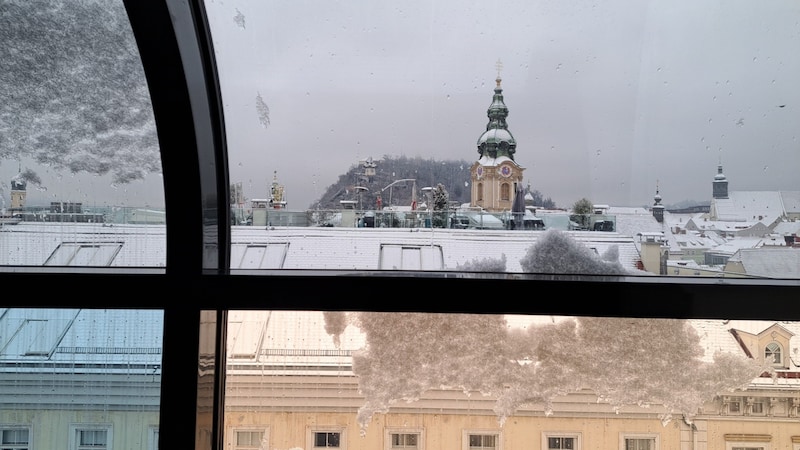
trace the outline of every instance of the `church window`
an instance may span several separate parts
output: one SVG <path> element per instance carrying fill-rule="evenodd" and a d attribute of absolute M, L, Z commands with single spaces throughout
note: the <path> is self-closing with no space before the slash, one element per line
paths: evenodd
<path fill-rule="evenodd" d="M 501 200 L 507 201 L 510 200 L 510 185 L 507 183 L 503 183 L 500 187 L 500 192 Z"/>
<path fill-rule="evenodd" d="M 483 183 L 478 183 L 477 190 L 477 200 L 479 201 L 483 201 Z"/>

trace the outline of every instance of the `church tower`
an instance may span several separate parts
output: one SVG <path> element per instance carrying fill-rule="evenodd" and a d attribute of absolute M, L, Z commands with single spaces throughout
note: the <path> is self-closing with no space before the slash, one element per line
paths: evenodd
<path fill-rule="evenodd" d="M 713 185 L 712 198 L 717 199 L 728 199 L 728 182 L 725 176 L 722 172 L 722 166 L 721 161 L 718 167 L 718 172 L 714 178 Z"/>
<path fill-rule="evenodd" d="M 11 211 L 20 211 L 24 208 L 26 199 L 26 187 L 27 183 L 20 173 L 11 179 Z"/>
<path fill-rule="evenodd" d="M 480 136 L 477 143 L 479 158 L 470 168 L 471 184 L 471 196 L 470 207 L 481 207 L 490 212 L 511 211 L 515 193 L 523 188 L 521 184 L 523 177 L 522 173 L 524 169 L 514 161 L 517 143 L 508 128 L 506 120 L 509 112 L 503 98 L 500 73 L 502 65 L 498 59 L 497 66 L 498 71 L 493 99 L 487 111 L 489 121 L 484 132 Z"/>
<path fill-rule="evenodd" d="M 659 192 L 658 186 L 656 186 L 656 193 L 654 197 L 654 204 L 652 208 L 652 213 L 654 217 L 659 223 L 663 223 L 664 217 L 664 206 L 661 204 L 662 198 Z"/>

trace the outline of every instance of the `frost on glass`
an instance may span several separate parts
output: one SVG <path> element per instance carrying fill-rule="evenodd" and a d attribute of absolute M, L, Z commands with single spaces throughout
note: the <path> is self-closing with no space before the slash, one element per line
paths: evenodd
<path fill-rule="evenodd" d="M 548 230 L 537 242 L 529 247 L 524 257 L 519 261 L 524 272 L 535 273 L 570 273 L 596 275 L 632 275 L 634 271 L 624 268 L 619 261 L 619 252 L 617 246 L 612 246 L 601 255 L 597 255 L 589 248 L 573 239 L 565 233 L 555 230 Z M 646 273 L 641 271 L 634 272 L 639 274 Z"/>
<path fill-rule="evenodd" d="M 263 99 L 260 93 L 258 93 L 256 99 L 256 109 L 258 116 L 259 121 L 264 128 L 268 127 L 270 123 L 269 114 L 269 110 L 268 106 Z"/>
<path fill-rule="evenodd" d="M 359 389 L 365 400 L 358 413 L 358 422 L 364 433 L 374 413 L 386 413 L 395 402 L 415 402 L 429 389 L 461 389 L 467 394 L 476 392 L 496 397 L 494 410 L 501 425 L 523 404 L 542 403 L 549 416 L 554 398 L 588 388 L 616 409 L 629 405 L 647 406 L 660 404 L 667 411 L 659 416 L 666 425 L 677 414 L 690 423 L 703 404 L 722 392 L 743 388 L 761 373 L 771 370 L 765 362 L 725 353 L 716 353 L 712 362 L 705 362 L 698 334 L 687 321 L 675 319 L 564 318 L 543 324 L 533 324 L 525 331 L 509 328 L 503 315 L 351 312 L 326 313 L 326 330 L 336 338 L 345 320 L 365 333 L 367 345 L 353 356 L 353 372 L 358 377 Z M 398 377 L 398 373 L 414 375 Z"/>
<path fill-rule="evenodd" d="M 126 183 L 161 171 L 159 150 L 151 103 L 137 48 L 122 2 L 101 0 L 7 0 L 0 3 L 0 143 L 0 160 L 18 161 L 25 156 L 44 166 L 71 173 L 110 174 L 114 183 Z M 34 171 L 25 171 L 26 180 L 34 184 L 40 182 Z"/>
<path fill-rule="evenodd" d="M 457 271 L 466 272 L 478 272 L 501 273 L 506 271 L 506 262 L 507 258 L 505 254 L 498 258 L 478 257 L 473 259 L 462 264 L 457 264 L 456 269 Z"/>
<path fill-rule="evenodd" d="M 547 323 L 531 323 L 527 330 L 509 329 L 504 315 L 349 312 L 325 312 L 325 328 L 336 344 L 349 323 L 359 328 L 366 336 L 366 346 L 353 356 L 353 371 L 359 381 L 359 389 L 365 400 L 358 413 L 358 422 L 364 432 L 374 414 L 387 412 L 392 403 L 417 401 L 427 390 L 447 388 L 496 396 L 494 410 L 501 424 L 522 405 L 542 402 L 548 415 L 555 397 L 588 388 L 616 409 L 626 405 L 662 405 L 666 412 L 659 417 L 667 424 L 678 413 L 689 423 L 703 405 L 721 392 L 744 388 L 761 373 L 774 371 L 766 361 L 719 352 L 713 355 L 713 362 L 707 362 L 696 330 L 686 320 L 666 319 L 595 318 L 590 317 L 564 318 Z M 599 257 L 560 233 L 550 232 L 545 239 L 531 248 L 522 266 L 551 263 L 543 271 L 607 274 L 622 271 L 608 256 Z M 469 267 L 490 269 L 500 261 L 476 260 Z M 543 255 L 541 263 L 536 258 L 537 253 Z M 398 377 L 398 373 L 415 375 Z"/>

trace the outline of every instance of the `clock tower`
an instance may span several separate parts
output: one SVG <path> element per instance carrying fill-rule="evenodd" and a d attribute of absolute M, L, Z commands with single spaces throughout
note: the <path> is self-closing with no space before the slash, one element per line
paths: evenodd
<path fill-rule="evenodd" d="M 511 211 L 515 194 L 518 189 L 522 189 L 523 168 L 514 161 L 517 144 L 507 125 L 508 109 L 504 102 L 502 93 L 500 72 L 502 65 L 498 59 L 497 65 L 498 73 L 492 102 L 487 111 L 489 121 L 484 132 L 480 135 L 477 144 L 479 159 L 470 166 L 471 184 L 471 196 L 470 207 L 480 207 L 490 212 Z"/>

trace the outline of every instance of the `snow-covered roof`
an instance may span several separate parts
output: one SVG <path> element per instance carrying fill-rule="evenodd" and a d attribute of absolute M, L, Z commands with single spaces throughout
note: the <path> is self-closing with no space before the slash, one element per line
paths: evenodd
<path fill-rule="evenodd" d="M 646 208 L 642 207 L 630 207 L 610 206 L 606 206 L 605 209 L 606 209 L 605 214 L 614 215 L 650 215 L 652 218 L 652 211 Z"/>
<path fill-rule="evenodd" d="M 46 366 L 48 371 L 62 372 L 145 373 L 160 373 L 162 353 L 163 311 L 154 310 L 84 309 L 0 308 L 0 371 L 10 370 L 14 371 L 39 370 Z"/>
<path fill-rule="evenodd" d="M 744 267 L 748 275 L 772 278 L 797 278 L 800 274 L 800 249 L 788 247 L 772 247 L 766 246 L 756 249 L 741 249 L 730 258 L 729 262 L 740 262 Z"/>
<path fill-rule="evenodd" d="M 698 232 L 689 231 L 691 232 L 684 233 L 672 234 L 671 242 L 671 247 L 676 245 L 679 250 L 690 248 L 705 249 L 717 248 L 721 245 L 725 245 L 725 241 L 719 237 L 716 233 L 711 232 L 702 237 Z"/>
<path fill-rule="evenodd" d="M 79 265 L 89 265 L 119 267 L 164 267 L 166 263 L 166 225 L 153 225 L 85 223 L 33 222 L 22 222 L 16 225 L 0 227 L 0 265 L 11 266 L 71 265 L 70 261 L 79 261 Z"/>
<path fill-rule="evenodd" d="M 163 324 L 162 312 L 154 310 L 1 308 L 0 317 L 0 372 L 17 372 L 120 373 L 160 373 Z M 230 373 L 253 371 L 276 370 L 284 374 L 308 374 L 338 376 L 352 376 L 352 356 L 367 347 L 366 335 L 359 327 L 358 319 L 345 312 L 295 311 L 248 311 L 229 311 L 227 338 L 227 360 Z M 800 348 L 800 322 L 755 320 L 723 320 L 689 319 L 688 323 L 697 331 L 702 352 L 700 360 L 712 363 L 717 352 L 747 356 L 748 352 L 734 334 L 742 332 L 757 335 L 777 324 L 789 334 L 789 346 L 784 349 L 789 372 L 800 371 L 796 355 Z M 506 315 L 508 329 L 558 323 L 571 317 Z M 800 378 L 785 377 L 780 380 L 781 386 L 800 387 Z"/>
<path fill-rule="evenodd" d="M 253 227 L 235 227 L 232 231 L 232 245 L 242 251 L 241 245 L 252 246 L 278 244 L 286 246 L 281 268 L 291 269 L 378 270 L 382 268 L 393 267 L 414 269 L 398 261 L 405 254 L 386 250 L 391 247 L 432 248 L 441 255 L 441 270 L 453 270 L 459 265 L 471 261 L 477 256 L 496 259 L 506 255 L 507 272 L 522 273 L 520 262 L 530 247 L 543 235 L 544 231 L 526 231 L 454 229 L 338 228 L 277 227 L 269 230 Z M 619 261 L 624 268 L 636 269 L 639 255 L 632 237 L 613 232 L 563 231 L 573 239 L 595 250 L 599 256 L 615 246 L 619 252 Z M 245 267 L 238 264 L 232 256 L 232 268 Z"/>
<path fill-rule="evenodd" d="M 800 213 L 800 191 L 781 191 L 780 193 L 784 211 L 788 214 L 791 213 L 795 214 Z"/>
<path fill-rule="evenodd" d="M 723 232 L 727 234 L 744 234 L 751 233 L 757 235 L 761 235 L 769 233 L 769 229 L 765 223 L 761 221 L 748 221 L 708 220 L 704 218 L 701 220 L 694 218 L 685 224 L 688 229 L 696 229 L 702 231 L 709 230 Z M 765 222 L 771 223 L 769 220 Z"/>
<path fill-rule="evenodd" d="M 727 199 L 712 199 L 712 211 L 716 211 L 716 219 L 722 221 L 742 221 L 761 222 L 767 225 L 786 213 L 783 200 L 784 196 L 780 191 L 731 191 Z M 795 198 L 793 194 L 787 192 L 786 197 L 791 203 Z"/>
<path fill-rule="evenodd" d="M 786 236 L 794 234 L 800 236 L 800 221 L 781 221 L 774 227 L 773 232 L 781 236 Z"/>
<path fill-rule="evenodd" d="M 742 238 L 728 239 L 725 243 L 718 245 L 713 248 L 714 252 L 718 254 L 725 254 L 732 255 L 742 249 L 753 249 L 761 247 L 763 243 L 763 238 L 741 237 Z"/>
<path fill-rule="evenodd" d="M 487 156 L 482 156 L 477 162 L 478 165 L 489 167 L 492 166 L 498 166 L 505 162 L 511 162 L 516 165 L 518 165 L 512 159 L 506 156 L 501 156 L 494 158 Z"/>
<path fill-rule="evenodd" d="M 624 235 L 636 236 L 641 235 L 646 235 L 650 233 L 662 233 L 665 243 L 669 246 L 671 251 L 677 251 L 678 249 L 672 230 L 668 224 L 667 219 L 668 213 L 665 212 L 665 220 L 662 224 L 656 220 L 651 211 L 643 208 L 624 208 L 614 207 L 609 209 L 608 214 L 613 215 L 616 221 L 616 231 Z M 637 248 L 641 251 L 641 242 L 637 238 L 636 243 Z"/>

